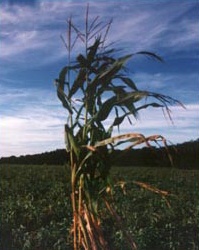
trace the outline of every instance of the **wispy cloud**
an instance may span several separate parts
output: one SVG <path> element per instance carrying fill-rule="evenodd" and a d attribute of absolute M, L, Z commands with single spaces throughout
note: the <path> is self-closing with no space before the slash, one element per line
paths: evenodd
<path fill-rule="evenodd" d="M 199 86 L 198 88 L 199 74 L 197 73 L 193 73 L 185 74 L 177 72 L 178 73 L 161 72 L 161 69 L 160 72 L 152 74 L 148 73 L 139 72 L 131 75 L 137 85 L 139 89 L 145 90 L 162 93 L 162 94 L 169 95 L 176 99 L 177 99 L 185 104 L 185 105 L 190 103 L 196 103 L 199 99 L 199 91 L 198 93 Z"/>
<path fill-rule="evenodd" d="M 64 144 L 63 137 L 64 135 L 63 128 L 59 119 L 53 118 L 53 122 L 52 120 L 51 113 L 47 117 L 43 115 L 34 119 L 34 117 L 27 119 L 22 118 L 18 117 L 9 117 L 4 116 L 1 120 L 0 128 L 1 132 L 1 156 L 18 155 L 26 154 L 39 153 L 46 151 L 53 150 L 57 148 L 64 148 Z"/>
<path fill-rule="evenodd" d="M 198 126 L 199 114 L 199 104 L 191 104 L 186 106 L 186 110 L 178 106 L 175 106 L 171 108 L 172 113 L 171 114 L 173 122 L 170 121 L 168 117 L 164 117 L 164 115 L 161 109 L 154 109 L 142 110 L 140 113 L 139 120 L 134 120 L 133 125 L 130 125 L 126 119 L 121 128 L 121 133 L 128 133 L 132 132 L 141 133 L 147 136 L 155 134 L 159 134 L 165 137 L 169 141 L 173 143 L 181 143 L 185 141 L 196 140 L 199 136 Z"/>
<path fill-rule="evenodd" d="M 67 114 L 54 95 L 50 92 L 34 89 L 26 90 L 17 88 L 19 89 L 13 89 L 9 94 L 5 94 L 7 89 L 4 89 L 5 93 L 1 92 L 1 105 L 5 106 L 12 101 L 14 102 L 13 106 L 10 111 L 4 112 L 1 115 L 0 131 L 1 131 L 1 156 L 17 155 L 44 152 L 58 148 L 64 148 L 64 125 L 67 119 Z M 174 122 L 174 126 L 168 119 L 166 120 L 161 110 L 157 109 L 151 109 L 140 111 L 140 118 L 137 122 L 135 119 L 132 126 L 126 120 L 121 128 L 121 133 L 132 132 L 138 132 L 146 135 L 157 134 L 161 134 L 175 143 L 195 139 L 199 137 L 197 126 L 197 122 L 199 119 L 199 104 L 190 104 L 186 106 L 187 110 L 184 110 L 180 107 L 175 106 L 171 109 Z M 106 125 L 109 127 L 113 120 L 111 116 L 110 119 L 106 121 Z M 20 105 L 16 105 L 17 101 Z M 43 98 L 44 94 L 46 98 Z"/>
<path fill-rule="evenodd" d="M 8 107 L 11 109 L 6 109 L 4 113 L 2 108 L 0 128 L 1 134 L 1 151 L 0 156 L 28 154 L 33 153 L 37 153 L 49 150 L 53 150 L 56 148 L 64 148 L 64 132 L 63 128 L 67 118 L 67 114 L 62 109 L 56 98 L 51 92 L 34 89 L 13 89 L 6 93 L 6 87 L 4 90 L 0 89 L 1 103 L 1 107 Z M 43 98 L 44 94 L 46 98 Z"/>
<path fill-rule="evenodd" d="M 86 3 L 82 1 L 46 1 L 40 0 L 33 5 L 8 3 L 1 3 L 0 30 L 1 47 L 0 60 L 1 71 L 0 76 L 0 96 L 1 120 L 0 124 L 1 138 L 1 147 L 0 156 L 11 155 L 16 155 L 41 152 L 64 147 L 63 134 L 63 127 L 67 118 L 67 114 L 57 99 L 55 90 L 49 86 L 57 75 L 60 69 L 65 63 L 66 52 L 60 38 L 60 34 L 66 35 L 66 20 L 71 14 L 78 28 L 83 28 Z M 111 2 L 105 1 L 90 1 L 90 21 L 98 14 L 105 22 L 113 18 L 114 22 L 110 31 L 110 41 L 116 42 L 116 47 L 126 48 L 126 52 L 135 52 L 142 49 L 158 52 L 169 57 L 171 63 L 171 57 L 183 60 L 191 53 L 191 58 L 197 59 L 199 30 L 198 25 L 198 19 L 195 13 L 197 5 L 196 1 L 156 1 L 152 2 L 148 1 L 125 1 Z M 144 134 L 150 134 L 159 133 L 175 142 L 181 142 L 199 137 L 198 132 L 199 109 L 198 102 L 198 72 L 189 70 L 189 72 L 184 73 L 183 69 L 191 68 L 190 61 L 182 68 L 174 69 L 178 72 L 171 72 L 167 66 L 160 66 L 160 70 L 156 69 L 153 73 L 145 67 L 143 72 L 142 66 L 143 62 L 136 58 L 135 65 L 138 61 L 138 70 L 131 75 L 133 80 L 137 83 L 139 88 L 159 92 L 170 95 L 186 104 L 186 111 L 175 106 L 172 110 L 174 121 L 174 125 L 164 118 L 160 110 L 149 109 L 140 113 L 140 121 L 134 121 L 134 126 L 130 126 L 126 120 L 120 132 L 140 132 Z M 106 124 L 112 123 L 112 117 Z M 131 62 L 130 67 L 135 64 Z"/>
<path fill-rule="evenodd" d="M 128 8 L 124 5 L 116 5 L 112 2 L 108 3 L 99 3 L 91 2 L 90 7 L 90 19 L 99 14 L 103 19 L 108 20 L 112 17 L 114 18 L 114 23 L 110 32 L 110 40 L 116 41 L 118 45 L 122 44 L 135 51 L 143 49 L 159 48 L 161 46 L 165 48 L 170 48 L 178 50 L 186 48 L 190 50 L 190 46 L 198 41 L 199 30 L 197 21 L 195 19 L 179 21 L 175 19 L 184 13 L 187 9 L 191 9 L 194 5 L 190 3 L 190 7 L 188 4 L 171 4 L 163 8 L 161 4 L 156 4 L 156 9 L 153 4 L 149 4 L 145 7 L 140 4 L 136 5 L 128 2 Z M 66 19 L 72 14 L 78 26 L 81 27 L 84 17 L 79 15 L 79 9 L 85 8 L 85 3 L 55 2 L 40 2 L 33 8 L 28 6 L 18 5 L 11 6 L 2 4 L 1 9 L 1 58 L 13 57 L 34 51 L 40 51 L 41 55 L 51 50 L 51 55 L 54 60 L 58 59 L 65 54 L 60 40 L 59 39 L 60 34 L 64 32 L 66 25 Z M 175 21 L 175 25 L 171 24 Z M 120 14 L 118 17 L 118 11 Z"/>

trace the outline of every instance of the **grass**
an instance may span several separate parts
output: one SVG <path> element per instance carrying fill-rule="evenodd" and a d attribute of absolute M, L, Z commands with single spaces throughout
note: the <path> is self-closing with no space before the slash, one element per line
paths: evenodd
<path fill-rule="evenodd" d="M 199 249 L 199 241 L 198 236 L 199 226 L 199 172 L 194 170 L 181 170 L 170 168 L 158 168 L 114 167 L 111 174 L 114 180 L 118 184 L 115 188 L 115 207 L 122 220 L 132 235 L 140 250 L 170 250 L 194 250 Z M 0 191 L 1 197 L 1 238 L 0 249 L 5 250 L 61 250 L 72 249 L 71 222 L 72 216 L 70 194 L 70 179 L 69 170 L 63 166 L 48 166 L 0 165 L 1 187 Z M 126 245 L 122 231 L 118 229 L 112 218 L 104 212 L 104 207 L 100 207 L 100 212 L 103 217 L 103 228 L 106 238 L 109 243 L 111 249 L 129 249 Z M 165 190 L 169 192 L 169 196 L 164 196 L 150 191 L 133 183 L 136 181 L 144 182 L 161 190 Z"/>

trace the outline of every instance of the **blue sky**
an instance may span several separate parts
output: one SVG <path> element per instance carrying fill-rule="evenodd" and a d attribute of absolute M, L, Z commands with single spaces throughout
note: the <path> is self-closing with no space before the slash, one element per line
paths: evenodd
<path fill-rule="evenodd" d="M 77 25 L 80 27 L 85 15 L 86 1 L 64 1 L 55 0 L 47 1 L 3 0 L 0 4 L 0 157 L 5 156 L 39 153 L 64 147 L 63 127 L 67 119 L 67 113 L 62 107 L 56 95 L 56 90 L 53 82 L 58 76 L 60 69 L 67 64 L 67 54 L 59 34 L 65 35 L 66 27 L 66 19 L 72 14 Z M 109 41 L 115 41 L 115 47 L 124 48 L 124 53 L 132 53 L 142 50 L 146 50 L 157 53 L 164 58 L 165 63 L 158 63 L 143 57 L 136 58 L 128 64 L 131 76 L 139 88 L 156 92 L 167 94 L 179 100 L 185 104 L 186 110 L 176 106 L 171 107 L 174 124 L 167 120 L 159 109 L 140 112 L 140 119 L 134 122 L 134 127 L 125 122 L 120 132 L 139 132 L 146 135 L 161 134 L 174 143 L 179 143 L 199 138 L 199 18 L 199 1 L 185 0 L 171 1 L 163 0 L 156 1 L 138 0 L 129 1 L 90 1 L 90 18 L 99 15 L 103 22 L 113 18 L 113 23 L 109 35 Z"/>

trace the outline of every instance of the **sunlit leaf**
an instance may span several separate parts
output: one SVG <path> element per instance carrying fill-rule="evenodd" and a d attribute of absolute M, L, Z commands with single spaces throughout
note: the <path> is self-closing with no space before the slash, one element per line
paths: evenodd
<path fill-rule="evenodd" d="M 118 97 L 117 104 L 122 103 L 126 102 L 124 101 L 129 101 L 133 103 L 137 102 L 144 98 L 148 96 L 150 94 L 146 91 L 132 91 L 134 92 L 129 92 L 124 94 L 120 97 L 119 95 Z"/>
<path fill-rule="evenodd" d="M 79 148 L 77 143 L 76 140 L 75 135 L 74 137 L 73 132 L 66 123 L 65 125 L 65 133 L 67 137 L 70 142 L 70 146 L 72 150 L 74 150 L 75 153 L 78 158 L 79 155 Z"/>
<path fill-rule="evenodd" d="M 119 136 L 114 136 L 110 138 L 106 139 L 96 143 L 95 146 L 95 147 L 99 147 L 110 144 L 114 144 L 118 141 L 123 141 L 123 143 L 128 140 L 137 140 L 141 139 L 145 140 L 145 138 L 142 134 L 136 133 L 126 133 L 128 134 L 117 135 Z"/>

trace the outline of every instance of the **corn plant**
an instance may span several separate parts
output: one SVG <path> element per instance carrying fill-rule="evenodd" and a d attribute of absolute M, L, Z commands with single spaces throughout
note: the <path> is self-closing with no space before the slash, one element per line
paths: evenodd
<path fill-rule="evenodd" d="M 130 77 L 128 77 L 125 66 L 128 61 L 138 55 L 146 55 L 159 61 L 163 61 L 158 55 L 146 51 L 142 51 L 121 56 L 121 52 L 110 45 L 107 45 L 107 36 L 111 26 L 112 20 L 106 23 L 101 22 L 98 16 L 92 20 L 89 20 L 89 6 L 87 6 L 83 31 L 76 26 L 71 17 L 67 21 L 67 32 L 66 37 L 61 36 L 68 53 L 68 61 L 66 66 L 62 68 L 58 77 L 55 81 L 57 88 L 57 94 L 68 114 L 68 119 L 65 125 L 65 137 L 66 149 L 70 156 L 69 164 L 71 171 L 71 197 L 73 213 L 73 223 L 71 231 L 73 235 L 74 250 L 85 249 L 109 249 L 106 239 L 103 232 L 102 220 L 99 209 L 99 205 L 104 204 L 104 206 L 113 217 L 120 228 L 124 229 L 122 221 L 114 208 L 111 197 L 114 184 L 111 180 L 110 175 L 110 168 L 113 163 L 110 159 L 110 153 L 115 147 L 127 142 L 128 144 L 124 151 L 137 145 L 143 143 L 149 146 L 151 141 L 155 142 L 162 141 L 166 146 L 166 142 L 163 137 L 158 135 L 146 137 L 139 133 L 120 134 L 117 136 L 113 136 L 113 132 L 127 119 L 132 126 L 132 119 L 136 119 L 140 110 L 151 107 L 164 109 L 170 118 L 169 105 L 179 103 L 178 101 L 168 96 L 139 89 Z M 126 230 L 122 230 L 132 250 L 137 248 L 133 239 Z M 75 46 L 83 46 L 83 51 L 77 55 L 75 60 L 72 53 Z"/>

